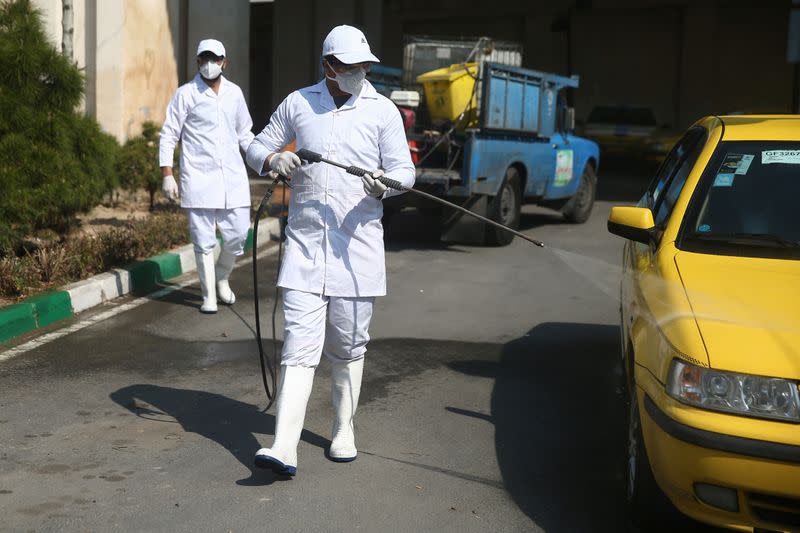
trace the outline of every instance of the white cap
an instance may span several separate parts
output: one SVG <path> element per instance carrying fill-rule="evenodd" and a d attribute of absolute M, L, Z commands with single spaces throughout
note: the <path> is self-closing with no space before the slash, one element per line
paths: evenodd
<path fill-rule="evenodd" d="M 322 53 L 323 57 L 331 55 L 335 56 L 341 62 L 347 64 L 352 64 L 366 62 L 381 62 L 378 58 L 371 53 L 370 47 L 362 31 L 354 27 L 346 25 L 340 25 L 332 29 L 323 42 Z"/>
<path fill-rule="evenodd" d="M 204 52 L 208 51 L 220 57 L 225 57 L 226 53 L 223 44 L 219 41 L 215 39 L 204 39 L 199 42 L 197 50 L 197 56 L 199 56 Z"/>

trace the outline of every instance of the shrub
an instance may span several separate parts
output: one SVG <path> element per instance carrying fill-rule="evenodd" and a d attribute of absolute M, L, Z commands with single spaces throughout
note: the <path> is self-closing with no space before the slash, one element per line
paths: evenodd
<path fill-rule="evenodd" d="M 117 165 L 117 171 L 120 177 L 122 186 L 129 190 L 145 189 L 149 194 L 151 211 L 155 204 L 155 195 L 160 189 L 162 181 L 162 174 L 159 164 L 159 127 L 151 121 L 143 123 L 141 135 L 128 140 L 121 149 Z M 178 165 L 175 161 L 173 168 Z"/>
<path fill-rule="evenodd" d="M 118 145 L 114 138 L 102 132 L 95 121 L 76 112 L 84 90 L 83 78 L 79 70 L 48 43 L 42 28 L 41 16 L 28 0 L 12 0 L 0 3 L 0 117 L 0 181 L 3 193 L 0 197 L 0 255 L 7 255 L 13 250 L 18 250 L 22 237 L 37 230 L 48 228 L 62 232 L 73 223 L 75 214 L 93 207 L 114 185 L 116 178 L 114 174 Z"/>
<path fill-rule="evenodd" d="M 180 211 L 155 214 L 142 219 L 130 219 L 124 226 L 112 229 L 97 236 L 83 236 L 70 239 L 62 243 L 53 244 L 21 257 L 11 256 L 0 258 L 0 296 L 18 298 L 55 286 L 87 278 L 115 267 L 119 267 L 138 259 L 149 257 L 176 246 L 189 243 L 188 226 L 185 213 Z"/>

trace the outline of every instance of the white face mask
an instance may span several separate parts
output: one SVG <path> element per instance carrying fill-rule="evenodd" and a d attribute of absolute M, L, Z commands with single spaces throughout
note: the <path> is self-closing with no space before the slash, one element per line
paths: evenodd
<path fill-rule="evenodd" d="M 209 80 L 215 80 L 221 75 L 222 71 L 222 65 L 217 63 L 213 61 L 208 61 L 200 66 L 199 70 L 202 77 Z"/>
<path fill-rule="evenodd" d="M 336 82 L 342 91 L 351 94 L 356 94 L 360 92 L 362 86 L 366 76 L 366 72 L 362 67 L 351 71 L 343 73 L 337 73 L 334 69 L 335 77 L 325 76 L 329 79 Z"/>

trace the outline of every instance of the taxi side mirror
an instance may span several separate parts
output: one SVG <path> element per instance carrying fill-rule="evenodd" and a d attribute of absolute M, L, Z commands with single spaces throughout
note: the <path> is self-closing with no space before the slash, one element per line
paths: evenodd
<path fill-rule="evenodd" d="M 638 242 L 650 245 L 656 241 L 656 230 L 652 211 L 648 208 L 621 206 L 614 206 L 612 209 L 608 219 L 607 226 L 609 232 L 615 235 Z"/>

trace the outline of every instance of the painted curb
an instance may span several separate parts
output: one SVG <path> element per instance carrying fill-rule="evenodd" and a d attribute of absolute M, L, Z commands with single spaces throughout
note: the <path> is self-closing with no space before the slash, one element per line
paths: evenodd
<path fill-rule="evenodd" d="M 64 319 L 114 299 L 131 293 L 140 296 L 156 289 L 165 281 L 196 270 L 193 245 L 189 244 L 146 259 L 134 262 L 122 268 L 116 268 L 84 280 L 69 284 L 55 291 L 36 295 L 16 304 L 0 308 L 0 343 Z M 262 246 L 270 242 L 273 236 L 278 237 L 281 222 L 276 218 L 267 218 L 259 222 L 258 243 Z M 245 255 L 252 250 L 254 229 L 250 228 L 245 245 Z M 219 245 L 214 250 L 215 259 L 219 254 Z"/>

